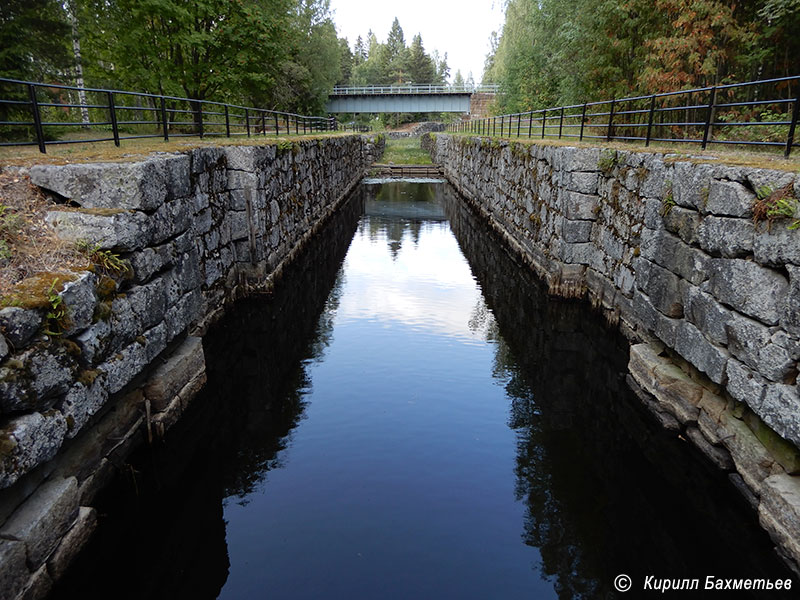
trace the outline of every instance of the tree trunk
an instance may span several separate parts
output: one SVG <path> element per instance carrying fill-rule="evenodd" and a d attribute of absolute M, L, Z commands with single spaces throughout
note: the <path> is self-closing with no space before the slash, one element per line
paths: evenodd
<path fill-rule="evenodd" d="M 68 2 L 68 9 L 72 30 L 72 42 L 75 62 L 76 84 L 79 89 L 78 92 L 81 115 L 81 120 L 84 128 L 90 127 L 90 118 L 88 109 L 83 75 L 82 64 L 80 40 L 78 26 L 78 22 L 75 9 L 74 2 Z"/>

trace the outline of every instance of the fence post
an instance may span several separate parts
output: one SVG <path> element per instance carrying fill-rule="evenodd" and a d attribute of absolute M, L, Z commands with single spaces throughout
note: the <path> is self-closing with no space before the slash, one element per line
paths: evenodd
<path fill-rule="evenodd" d="M 521 118 L 521 114 L 522 113 L 518 114 L 517 132 L 516 137 L 519 138 L 520 136 Z"/>
<path fill-rule="evenodd" d="M 652 95 L 651 100 L 648 118 L 648 123 L 646 137 L 646 147 L 648 147 L 650 142 L 654 117 L 656 95 Z"/>
<path fill-rule="evenodd" d="M 798 116 L 800 104 L 800 96 L 797 96 L 794 101 L 791 124 L 789 129 L 786 146 L 784 154 L 787 159 L 790 155 L 794 141 L 794 136 L 798 119 Z"/>
<path fill-rule="evenodd" d="M 585 116 L 586 116 L 587 103 L 583 104 L 581 119 L 579 141 L 582 141 L 584 133 Z"/>
<path fill-rule="evenodd" d="M 278 136 L 279 136 L 279 124 L 278 115 L 276 114 L 274 114 L 275 126 L 275 135 Z"/>
<path fill-rule="evenodd" d="M 245 115 L 246 127 L 247 137 L 251 137 L 251 132 L 249 115 L 249 111 L 246 107 L 245 111 Z"/>
<path fill-rule="evenodd" d="M 265 114 L 262 110 L 261 115 L 262 136 L 266 136 Z"/>
<path fill-rule="evenodd" d="M 712 86 L 710 93 L 710 96 L 708 105 L 703 137 L 701 148 L 706 149 L 707 144 L 711 130 L 711 124 L 713 120 L 714 107 L 716 98 L 716 86 Z"/>
<path fill-rule="evenodd" d="M 36 96 L 36 90 L 34 85 L 30 84 L 28 86 L 30 102 L 39 151 L 46 154 L 46 150 L 39 106 Z"/>
<path fill-rule="evenodd" d="M 160 96 L 160 106 L 164 140 L 168 142 L 169 141 L 168 124 L 167 115 L 164 96 Z"/>
<path fill-rule="evenodd" d="M 230 131 L 229 111 L 228 104 L 224 105 L 225 113 L 226 136 L 227 137 L 229 138 L 231 136 Z"/>
<path fill-rule="evenodd" d="M 115 146 L 119 147 L 120 145 L 119 133 L 115 107 L 113 95 L 112 91 L 107 92 L 108 98 L 109 113 L 112 125 L 112 129 Z"/>
<path fill-rule="evenodd" d="M 199 135 L 201 139 L 202 139 L 204 135 L 203 114 L 202 104 L 199 102 L 196 104 L 198 105 L 199 125 Z"/>
<path fill-rule="evenodd" d="M 562 133 L 564 116 L 564 107 L 561 107 L 560 113 L 559 128 L 559 139 L 563 138 L 562 137 Z"/>
<path fill-rule="evenodd" d="M 307 121 L 305 117 L 303 119 L 303 130 L 304 136 L 307 132 Z"/>
<path fill-rule="evenodd" d="M 615 99 L 612 99 L 611 104 L 609 115 L 608 127 L 607 134 L 607 141 L 611 141 L 612 137 L 612 129 L 614 113 L 615 103 Z"/>
<path fill-rule="evenodd" d="M 289 117 L 288 114 L 284 116 L 284 123 L 286 130 L 287 135 L 290 135 L 289 121 Z"/>
<path fill-rule="evenodd" d="M 528 124 L 528 138 L 531 138 L 532 132 L 532 125 L 533 111 L 529 111 Z"/>
<path fill-rule="evenodd" d="M 296 135 L 299 135 L 299 123 L 296 115 L 294 120 L 295 122 L 295 129 Z"/>
<path fill-rule="evenodd" d="M 544 139 L 545 135 L 547 109 L 545 108 L 542 113 L 542 125 L 541 138 Z"/>

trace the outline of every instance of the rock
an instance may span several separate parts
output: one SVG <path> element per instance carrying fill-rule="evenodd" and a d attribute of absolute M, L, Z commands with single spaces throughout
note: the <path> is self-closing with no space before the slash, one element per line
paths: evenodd
<path fill-rule="evenodd" d="M 752 208 L 756 199 L 755 195 L 741 184 L 736 182 L 714 180 L 711 184 L 707 202 L 701 210 L 715 215 L 737 217 L 752 218 Z"/>
<path fill-rule="evenodd" d="M 722 448 L 712 445 L 705 437 L 697 427 L 689 427 L 686 431 L 687 436 L 698 448 L 705 455 L 719 468 L 726 471 L 734 470 L 734 463 L 728 451 Z"/>
<path fill-rule="evenodd" d="M 773 384 L 766 388 L 761 406 L 754 412 L 777 433 L 800 447 L 800 396 L 795 385 Z"/>
<path fill-rule="evenodd" d="M 784 306 L 784 313 L 779 324 L 787 330 L 796 334 L 800 334 L 800 267 L 789 265 L 785 266 L 789 274 L 789 282 L 790 282 L 787 300 Z"/>
<path fill-rule="evenodd" d="M 97 514 L 94 508 L 81 505 L 75 523 L 65 535 L 47 563 L 47 569 L 50 576 L 54 581 L 58 581 L 66 572 L 69 566 L 89 540 L 97 525 Z"/>
<path fill-rule="evenodd" d="M 702 210 L 706 200 L 709 196 L 709 189 L 714 190 L 711 178 L 714 166 L 706 164 L 695 164 L 687 162 L 679 162 L 674 164 L 671 175 L 673 200 L 680 207 Z"/>
<path fill-rule="evenodd" d="M 5 488 L 14 484 L 20 477 L 40 464 L 53 458 L 63 443 L 67 429 L 66 419 L 58 410 L 51 410 L 44 413 L 33 413 L 11 418 L 0 429 L 0 488 Z"/>
<path fill-rule="evenodd" d="M 589 220 L 591 221 L 596 219 L 595 210 L 600 198 L 595 195 L 589 195 L 576 192 L 563 192 L 564 209 L 564 213 L 567 219 L 574 220 Z"/>
<path fill-rule="evenodd" d="M 98 363 L 103 358 L 111 343 L 112 333 L 112 326 L 110 320 L 100 319 L 73 339 L 77 343 L 81 351 L 80 361 L 83 366 L 90 366 Z"/>
<path fill-rule="evenodd" d="M 83 212 L 75 210 L 52 210 L 47 213 L 46 220 L 55 230 L 57 235 L 62 239 L 74 242 L 84 241 L 97 245 L 103 250 L 110 250 L 116 252 L 129 252 L 145 247 L 150 243 L 152 235 L 150 220 L 146 214 L 135 211 L 114 210 L 104 213 Z"/>
<path fill-rule="evenodd" d="M 688 286 L 684 303 L 686 319 L 695 325 L 714 343 L 721 346 L 728 345 L 726 325 L 734 313 L 720 304 L 710 295 L 693 286 Z"/>
<path fill-rule="evenodd" d="M 720 301 L 745 315 L 753 317 L 768 325 L 775 325 L 783 315 L 789 287 L 786 278 L 778 272 L 741 259 L 712 259 L 709 264 L 710 272 L 710 292 Z"/>
<path fill-rule="evenodd" d="M 700 216 L 698 212 L 694 210 L 676 206 L 672 208 L 664 214 L 663 219 L 664 225 L 667 230 L 678 235 L 686 244 L 695 244 L 698 240 L 698 230 L 700 223 Z"/>
<path fill-rule="evenodd" d="M 708 262 L 710 258 L 703 252 L 688 245 L 675 235 L 663 229 L 659 230 L 645 229 L 641 235 L 641 243 L 640 247 L 641 257 L 647 259 L 676 274 L 697 286 L 708 278 Z"/>
<path fill-rule="evenodd" d="M 690 323 L 684 321 L 678 327 L 675 345 L 675 350 L 695 367 L 706 374 L 714 383 L 722 384 L 725 378 L 725 369 L 729 354 L 724 350 L 708 342 L 703 333 Z"/>
<path fill-rule="evenodd" d="M 0 328 L 4 336 L 13 347 L 18 350 L 23 348 L 41 328 L 43 321 L 43 316 L 41 312 L 37 310 L 20 308 L 11 306 L 0 310 Z"/>
<path fill-rule="evenodd" d="M 673 273 L 656 265 L 652 265 L 649 275 L 645 291 L 654 307 L 666 316 L 673 318 L 679 318 L 683 316 L 683 287 L 679 278 Z"/>
<path fill-rule="evenodd" d="M 172 401 L 180 390 L 193 378 L 205 370 L 205 363 L 201 337 L 188 337 L 184 343 L 162 364 L 154 371 L 144 388 L 145 395 L 155 411 L 162 411 Z"/>
<path fill-rule="evenodd" d="M 777 474 L 766 478 L 761 489 L 761 503 L 759 507 L 759 519 L 761 524 L 778 542 L 796 562 L 800 562 L 800 477 L 781 474 Z"/>
<path fill-rule="evenodd" d="M 759 375 L 735 359 L 730 359 L 726 366 L 726 372 L 728 379 L 726 388 L 729 393 L 734 399 L 747 405 L 754 410 L 758 410 L 761 405 L 767 382 Z"/>
<path fill-rule="evenodd" d="M 0 362 L 9 354 L 9 348 L 6 340 L 3 335 L 0 335 Z"/>
<path fill-rule="evenodd" d="M 109 394 L 113 394 L 119 391 L 137 375 L 141 372 L 144 367 L 148 364 L 147 357 L 147 353 L 144 346 L 137 341 L 135 341 L 99 365 L 98 369 L 106 374 L 106 386 Z"/>
<path fill-rule="evenodd" d="M 52 406 L 51 398 L 66 392 L 71 382 L 76 365 L 75 361 L 68 355 L 64 346 L 54 347 L 52 345 L 44 347 L 34 347 L 15 357 L 14 364 L 8 360 L 0 370 L 0 412 L 12 412 L 24 410 L 43 410 Z"/>
<path fill-rule="evenodd" d="M 737 258 L 744 257 L 752 253 L 755 233 L 755 229 L 751 220 L 721 217 L 707 216 L 701 222 L 698 232 L 698 238 L 701 248 L 713 255 L 731 258 Z"/>
<path fill-rule="evenodd" d="M 788 221 L 778 221 L 767 231 L 761 230 L 755 235 L 753 251 L 756 262 L 763 265 L 781 267 L 787 263 L 800 266 L 800 229 L 794 230 L 787 229 Z"/>
<path fill-rule="evenodd" d="M 770 329 L 757 321 L 742 316 L 732 311 L 725 326 L 728 342 L 727 346 L 731 354 L 753 369 L 758 370 L 759 366 L 758 352 L 770 341 L 771 335 Z"/>
<path fill-rule="evenodd" d="M 52 589 L 53 583 L 47 571 L 46 565 L 43 565 L 32 574 L 28 585 L 24 591 L 16 600 L 41 600 L 47 597 Z"/>
<path fill-rule="evenodd" d="M 64 336 L 71 336 L 75 333 L 83 330 L 91 325 L 97 302 L 96 286 L 97 278 L 94 273 L 87 272 L 82 274 L 75 280 L 66 282 L 60 295 L 67 313 L 68 326 L 64 332 Z"/>
<path fill-rule="evenodd" d="M 565 189 L 584 194 L 596 194 L 599 180 L 599 174 L 595 172 L 569 172 L 569 180 Z"/>
<path fill-rule="evenodd" d="M 2 590 L 2 597 L 12 600 L 16 598 L 20 591 L 24 588 L 28 581 L 30 574 L 26 565 L 26 555 L 25 546 L 22 542 L 0 539 L 0 590 Z"/>
<path fill-rule="evenodd" d="M 105 383 L 105 374 L 96 369 L 84 372 L 84 382 L 79 381 L 72 386 L 61 402 L 57 405 L 58 409 L 64 416 L 67 430 L 66 437 L 72 439 L 80 432 L 94 414 L 96 414 L 105 403 L 108 397 L 108 393 Z"/>
<path fill-rule="evenodd" d="M 67 479 L 56 479 L 45 481 L 11 516 L 0 530 L 0 536 L 7 539 L 24 542 L 26 547 L 27 563 L 30 569 L 38 569 L 55 548 L 64 534 L 73 523 L 78 512 L 78 488 L 76 479 L 72 477 Z"/>
<path fill-rule="evenodd" d="M 37 165 L 31 168 L 30 176 L 33 183 L 69 199 L 85 208 L 132 209 L 150 211 L 158 208 L 168 197 L 189 195 L 188 160 L 186 156 L 163 157 L 159 156 L 141 162 L 119 163 L 88 163 L 64 165 Z"/>

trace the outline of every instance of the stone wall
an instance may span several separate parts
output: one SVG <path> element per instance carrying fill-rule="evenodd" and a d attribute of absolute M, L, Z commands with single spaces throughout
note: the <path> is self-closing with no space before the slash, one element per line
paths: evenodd
<path fill-rule="evenodd" d="M 383 149 L 383 139 L 349 136 L 251 146 L 204 147 L 179 154 L 157 154 L 143 161 L 108 164 L 41 165 L 30 168 L 31 181 L 64 200 L 47 218 L 60 237 L 83 244 L 94 266 L 70 276 L 44 274 L 25 285 L 0 314 L 0 590 L 0 600 L 44 596 L 91 534 L 97 519 L 91 501 L 136 445 L 157 440 L 177 420 L 205 381 L 205 363 L 200 335 L 233 299 L 267 286 L 348 195 Z"/>
<path fill-rule="evenodd" d="M 800 564 L 800 399 L 797 382 L 800 353 L 800 232 L 791 227 L 800 217 L 796 200 L 800 195 L 800 178 L 789 172 L 693 162 L 675 155 L 553 146 L 438 134 L 422 140 L 449 180 L 546 282 L 551 293 L 568 297 L 586 297 L 631 340 L 629 383 L 660 422 L 692 442 L 728 475 L 754 507 L 782 553 L 794 565 Z M 786 209 L 771 222 L 754 219 L 754 212 L 783 198 Z"/>

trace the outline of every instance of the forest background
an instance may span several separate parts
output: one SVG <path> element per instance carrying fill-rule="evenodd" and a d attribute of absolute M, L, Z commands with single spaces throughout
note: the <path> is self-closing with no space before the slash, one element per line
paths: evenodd
<path fill-rule="evenodd" d="M 419 34 L 408 42 L 396 18 L 386 40 L 380 42 L 371 31 L 351 43 L 338 37 L 327 0 L 4 0 L 0 4 L 0 77 L 130 90 L 228 102 L 305 114 L 322 114 L 329 90 L 335 85 L 383 85 L 397 83 L 465 83 L 460 72 L 451 77 L 446 55 L 427 51 Z M 800 70 L 800 0 L 507 0 L 505 26 L 493 36 L 492 50 L 487 57 L 483 81 L 502 85 L 495 109 L 499 112 L 514 112 L 573 103 L 798 74 Z"/>

